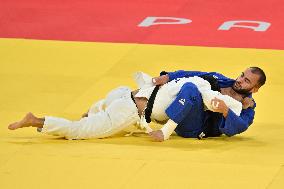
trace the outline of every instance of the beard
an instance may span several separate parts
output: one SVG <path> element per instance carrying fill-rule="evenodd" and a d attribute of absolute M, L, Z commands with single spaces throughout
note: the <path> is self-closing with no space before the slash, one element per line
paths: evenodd
<path fill-rule="evenodd" d="M 237 82 L 236 81 L 232 87 L 233 90 L 238 93 L 243 95 L 247 95 L 246 96 L 250 94 L 252 89 L 253 89 L 253 87 L 248 89 L 242 89 L 240 84 Z"/>

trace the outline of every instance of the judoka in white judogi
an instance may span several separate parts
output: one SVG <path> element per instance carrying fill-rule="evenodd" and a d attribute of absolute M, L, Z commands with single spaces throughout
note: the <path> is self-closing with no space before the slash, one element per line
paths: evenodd
<path fill-rule="evenodd" d="M 43 127 L 41 132 L 48 134 L 62 136 L 68 139 L 77 139 L 100 138 L 108 137 L 120 132 L 135 124 L 140 123 L 138 124 L 142 129 L 146 129 L 146 133 L 151 131 L 151 129 L 145 121 L 144 116 L 139 117 L 137 108 L 131 97 L 131 89 L 128 87 L 119 87 L 107 94 L 106 98 L 95 103 L 91 107 L 88 113 L 88 117 L 83 118 L 78 121 L 71 121 L 66 119 L 48 116 L 46 116 Z M 226 95 L 223 95 L 216 91 L 212 91 L 209 82 L 199 77 L 191 77 L 189 78 L 180 78 L 172 81 L 160 87 L 154 102 L 151 118 L 152 120 L 163 121 L 168 121 L 162 129 L 165 139 L 168 139 L 171 134 L 174 130 L 177 124 L 170 120 L 169 119 L 165 112 L 166 108 L 174 101 L 181 88 L 185 83 L 190 82 L 196 85 L 202 96 L 205 107 L 212 111 L 214 104 L 211 104 L 211 100 L 216 97 L 224 101 L 227 106 L 239 116 L 242 109 L 242 103 Z M 134 78 L 137 83 L 140 90 L 134 97 L 144 97 L 148 99 L 152 93 L 154 86 L 152 82 L 152 77 L 142 72 L 138 72 L 134 74 Z M 179 103 L 183 103 L 182 99 Z M 215 106 L 219 106 L 216 103 Z"/>

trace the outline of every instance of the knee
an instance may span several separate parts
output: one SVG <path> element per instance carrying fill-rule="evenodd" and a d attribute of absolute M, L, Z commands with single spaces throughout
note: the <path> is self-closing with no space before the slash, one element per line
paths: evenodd
<path fill-rule="evenodd" d="M 114 88 L 111 92 L 110 91 L 107 95 L 105 99 L 105 105 L 108 106 L 114 101 L 120 98 L 122 98 L 122 97 L 131 93 L 131 89 L 130 88 L 125 86 L 120 86 L 122 87 L 119 87 L 115 89 Z"/>
<path fill-rule="evenodd" d="M 198 89 L 196 85 L 190 82 L 188 82 L 184 84 L 181 89 L 185 89 L 193 91 L 198 91 Z"/>
<path fill-rule="evenodd" d="M 186 93 L 186 95 L 190 97 L 191 100 L 195 101 L 197 99 L 195 98 L 201 97 L 201 94 L 198 89 L 196 85 L 192 83 L 188 82 L 189 83 L 185 83 L 182 87 L 180 91 L 180 92 L 185 93 Z"/>

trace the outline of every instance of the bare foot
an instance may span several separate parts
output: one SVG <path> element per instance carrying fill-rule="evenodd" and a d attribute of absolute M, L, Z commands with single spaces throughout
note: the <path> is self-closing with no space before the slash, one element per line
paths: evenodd
<path fill-rule="evenodd" d="M 10 130 L 15 130 L 19 128 L 27 127 L 31 126 L 35 126 L 39 124 L 38 118 L 34 116 L 31 112 L 27 113 L 26 115 L 21 121 L 10 124 L 8 127 Z"/>

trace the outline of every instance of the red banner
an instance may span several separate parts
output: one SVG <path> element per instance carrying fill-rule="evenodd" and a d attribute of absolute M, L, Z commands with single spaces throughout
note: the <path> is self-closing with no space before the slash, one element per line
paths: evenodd
<path fill-rule="evenodd" d="M 124 0 L 120 1 L 114 0 L 60 0 L 2 0 L 0 7 L 0 37 L 5 38 L 23 38 L 38 39 L 84 41 L 136 43 L 177 45 L 231 47 L 250 48 L 284 49 L 284 2 L 280 0 L 272 0 L 268 1 L 264 0 L 240 0 L 236 1 L 226 0 L 214 0 L 210 1 L 196 0 L 157 0 L 153 1 L 145 0 Z"/>

